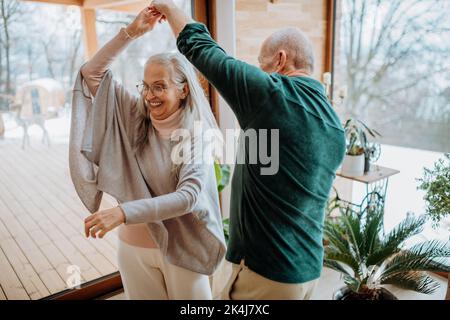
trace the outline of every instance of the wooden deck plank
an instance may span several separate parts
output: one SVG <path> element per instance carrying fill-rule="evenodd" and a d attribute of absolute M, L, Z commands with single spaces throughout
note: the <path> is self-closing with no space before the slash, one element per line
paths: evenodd
<path fill-rule="evenodd" d="M 52 172 L 55 174 L 48 174 L 55 170 L 56 165 L 50 165 L 50 161 L 56 161 L 57 157 L 53 156 L 51 157 L 39 160 L 38 162 L 47 164 L 47 166 L 40 166 L 33 168 L 33 171 L 38 170 L 45 170 L 45 172 L 41 172 L 41 175 L 47 178 L 51 179 L 52 183 L 48 184 L 48 188 L 52 189 L 52 194 L 54 194 L 58 199 L 62 199 L 64 205 L 70 204 L 68 209 L 73 209 L 73 212 L 79 215 L 83 220 L 88 214 L 87 210 L 86 210 L 76 194 L 75 190 L 70 180 L 69 170 L 66 166 L 65 171 L 67 172 L 64 179 L 56 179 L 60 176 L 60 172 Z M 114 198 L 107 194 L 104 194 L 101 205 L 101 208 L 109 208 L 116 205 L 117 203 Z M 61 190 L 68 187 L 67 192 L 62 192 Z"/>
<path fill-rule="evenodd" d="M 72 223 L 75 227 L 80 227 L 80 225 L 76 223 L 74 217 L 70 212 L 74 213 L 78 213 L 81 218 L 83 223 L 85 217 L 87 216 L 87 212 L 80 200 L 74 202 L 73 197 L 68 197 L 66 193 L 62 193 L 56 186 L 57 181 L 53 181 L 55 184 L 49 183 L 48 187 L 52 192 L 47 196 L 50 198 L 52 205 L 62 212 L 65 212 L 65 214 L 71 215 L 71 218 L 67 220 Z M 116 200 L 109 196 L 110 195 L 105 195 L 103 203 L 108 203 L 106 207 L 111 207 L 111 202 Z M 54 178 L 58 176 L 56 173 L 50 176 Z M 75 194 L 75 191 L 72 187 L 71 191 Z M 36 168 L 32 168 L 34 172 L 34 169 L 40 169 Z M 113 244 L 113 248 L 115 248 L 115 244 Z M 52 170 L 51 167 L 47 170 Z M 67 179 L 71 178 L 68 175 Z M 83 215 L 83 211 L 85 212 Z"/>
<path fill-rule="evenodd" d="M 17 275 L 31 299 L 38 299 L 46 296 L 50 294 L 50 293 L 39 276 L 23 253 L 18 245 L 14 239 L 10 238 L 9 239 L 3 240 L 0 244 L 0 246 L 7 258 L 10 264 L 15 271 Z"/>
<path fill-rule="evenodd" d="M 0 301 L 3 300 L 7 300 L 6 294 L 4 292 L 2 287 L 1 286 L 0 284 Z M 27 297 L 28 298 L 22 299 L 17 298 L 17 300 L 29 300 L 28 294 Z M 22 289 L 23 291 L 23 288 Z"/>
<path fill-rule="evenodd" d="M 82 201 L 73 201 L 73 198 L 67 197 L 67 194 L 60 194 L 57 197 L 58 190 L 54 189 L 55 188 L 51 183 L 49 187 L 53 189 L 51 193 L 46 197 L 50 198 L 50 202 L 61 212 L 65 212 L 65 217 L 75 228 L 82 228 L 84 220 L 85 216 L 82 217 L 83 220 L 76 219 L 76 215 L 73 214 L 73 212 L 78 212 L 80 213 L 85 210 L 81 202 Z M 117 265 L 115 252 L 117 247 L 117 238 L 114 231 L 109 233 L 104 239 L 108 243 L 99 245 L 99 239 L 93 239 L 93 244 L 113 265 Z M 116 201 L 110 196 L 105 194 L 106 201 L 102 202 L 110 203 Z M 80 210 L 71 210 L 71 212 L 68 212 L 70 209 L 79 207 Z M 67 225 L 65 224 L 62 226 L 68 231 Z M 68 202 L 73 204 L 68 207 L 67 204 Z M 57 177 L 56 173 L 51 177 Z M 63 202 L 59 199 L 63 199 L 63 197 L 65 201 Z M 107 207 L 110 207 L 110 204 L 107 204 Z M 53 160 L 57 157 L 52 157 Z M 49 167 L 48 170 L 52 170 Z M 73 190 L 74 194 L 76 192 Z"/>
<path fill-rule="evenodd" d="M 41 239 L 35 241 L 42 241 L 43 234 L 44 235 L 49 234 L 53 232 L 55 232 L 56 226 L 61 221 L 59 220 L 58 220 L 53 223 L 50 219 L 45 219 L 47 220 L 40 221 L 40 227 L 47 231 L 45 233 L 41 231 Z M 66 276 L 67 276 L 66 271 L 59 267 L 59 262 L 61 261 L 56 261 L 52 264 L 57 268 L 57 270 L 63 278 L 64 280 Z M 77 234 L 71 229 L 69 229 L 68 233 Z M 92 275 L 88 278 L 94 277 L 96 275 L 100 275 L 100 273 L 97 273 Z M 64 221 L 63 220 L 64 226 L 67 226 L 71 227 Z M 39 209 L 34 207 L 34 211 L 34 212 L 39 211 Z M 80 261 L 79 257 L 77 257 L 76 261 L 78 262 Z M 90 267 L 85 267 L 86 271 L 90 269 Z M 33 208 L 33 207 L 30 203 L 29 206 L 31 208 Z M 54 250 L 57 248 L 56 246 L 52 249 Z M 86 261 L 82 261 L 84 265 Z M 48 257 L 51 259 L 54 257 Z"/>
<path fill-rule="evenodd" d="M 70 238 L 71 242 L 77 247 L 79 251 L 83 253 L 102 275 L 106 275 L 117 271 L 117 267 L 111 263 L 101 254 L 98 251 L 94 246 L 81 235 L 77 235 Z M 94 240 L 96 239 L 91 239 Z"/>
<path fill-rule="evenodd" d="M 28 294 L 23 287 L 23 285 L 17 276 L 15 272 L 11 266 L 4 252 L 0 248 L 0 285 L 1 289 L 0 296 L 0 300 L 12 299 L 15 300 L 29 300 L 30 298 Z"/>
<path fill-rule="evenodd" d="M 45 188 L 45 184 L 52 186 L 55 181 L 47 178 L 41 179 L 42 171 L 36 172 L 35 167 L 28 165 L 19 169 L 19 171 L 28 170 L 33 170 L 34 175 L 27 175 L 27 179 L 21 179 L 21 184 L 17 182 L 17 170 L 10 170 L 14 171 L 15 177 L 8 176 L 7 179 L 13 179 L 15 182 L 10 190 L 12 192 L 1 194 L 1 198 L 8 202 L 8 206 L 20 214 L 18 219 L 12 219 L 11 209 L 4 215 L 2 211 L 2 220 L 9 218 L 9 225 L 15 235 L 19 235 L 24 229 L 30 233 L 31 238 L 22 235 L 22 243 L 30 246 L 30 240 L 42 246 L 43 256 L 49 257 L 54 254 L 51 263 L 54 269 L 43 273 L 42 276 L 46 281 L 53 282 L 58 278 L 57 274 L 61 274 L 65 272 L 68 265 L 62 257 L 68 254 L 60 254 L 65 249 L 72 247 L 70 263 L 79 265 L 82 272 L 85 276 L 86 280 L 92 280 L 102 275 L 118 270 L 112 262 L 115 249 L 110 243 L 98 244 L 91 244 L 92 250 L 90 256 L 95 262 L 98 268 L 103 268 L 103 273 L 97 271 L 70 241 L 63 241 L 59 238 L 59 246 L 44 245 L 49 239 L 54 243 L 57 237 L 48 237 L 44 230 L 48 230 L 55 226 L 51 220 L 56 219 L 41 219 L 45 216 L 45 211 L 41 210 L 34 202 L 35 201 L 40 204 L 50 202 L 46 199 L 40 203 L 35 199 L 42 199 L 42 192 L 49 192 L 48 188 Z M 70 206 L 76 203 L 75 197 L 66 195 L 60 190 L 70 190 L 74 192 L 73 188 L 64 187 L 59 190 L 51 200 L 55 200 L 55 197 L 62 196 L 62 200 L 56 199 L 56 205 L 57 209 L 64 210 L 61 214 L 59 222 L 63 222 L 66 231 L 79 236 L 83 231 L 83 220 L 79 216 L 75 222 L 74 219 L 76 210 L 71 210 Z M 35 221 L 25 214 L 35 212 L 39 222 Z M 17 165 L 23 166 L 23 157 L 15 157 Z M 41 268 L 45 263 L 34 258 Z M 85 210 L 80 201 L 76 205 Z M 14 164 L 8 161 L 9 166 L 2 166 L 9 168 Z M 50 287 L 51 292 L 57 290 L 56 287 Z M 51 191 L 55 191 L 55 188 L 59 187 L 55 184 Z M 21 195 L 16 198 L 16 193 L 20 191 Z M 80 228 L 79 232 L 74 228 L 76 225 Z M 4 186 L 2 179 L 0 177 L 0 182 Z M 63 201 L 67 201 L 68 205 L 65 205 Z M 37 182 L 42 183 L 40 188 Z M 28 189 L 30 189 L 30 192 L 23 192 Z M 53 213 L 58 211 L 53 208 Z M 104 256 L 98 252 L 104 252 Z M 41 230 L 36 230 L 37 226 Z M 36 159 L 34 156 L 29 158 Z M 53 175 L 59 178 L 61 176 Z M 80 237 L 75 239 L 79 241 Z M 39 179 L 35 178 L 39 175 Z"/>
<path fill-rule="evenodd" d="M 0 247 L 4 252 L 24 287 L 24 288 L 31 298 L 36 298 L 37 299 L 49 294 L 45 286 L 40 279 L 36 271 L 32 266 L 17 243 L 9 228 L 13 226 L 12 230 L 15 231 L 16 236 L 20 236 L 20 224 L 10 218 L 3 220 L 0 215 L 0 232 L 1 234 Z M 0 204 L 3 210 L 2 214 L 6 212 L 5 207 L 0 198 Z"/>
<path fill-rule="evenodd" d="M 4 221 L 8 229 L 13 225 L 13 236 L 15 241 L 19 246 L 34 269 L 51 293 L 56 293 L 65 289 L 65 283 L 62 278 L 54 268 L 47 258 L 32 239 L 26 229 L 15 219 L 8 218 L 8 219 Z M 3 191 L 11 193 L 14 188 L 9 189 Z M 12 187 L 13 185 L 10 180 L 9 186 Z M 5 206 L 8 207 L 9 203 Z M 9 211 L 12 215 L 13 212 Z M 24 212 L 21 216 L 25 215 Z"/>
<path fill-rule="evenodd" d="M 65 212 L 66 218 L 74 227 L 79 228 L 81 227 L 82 232 L 83 221 L 86 216 L 82 216 L 83 220 L 77 220 L 73 212 L 79 212 L 82 210 L 86 210 L 82 206 L 81 200 L 76 203 L 73 203 L 73 206 L 68 206 L 66 200 L 70 201 L 71 199 L 66 197 L 66 194 L 60 193 L 61 198 L 56 194 L 60 192 L 51 185 L 50 183 L 47 187 L 52 188 L 52 192 L 47 194 L 46 196 L 51 201 L 43 202 L 41 204 L 45 205 L 51 202 L 54 207 L 55 205 L 60 212 Z M 74 206 L 79 206 L 81 210 L 73 210 Z M 57 173 L 51 176 L 56 178 Z M 115 243 L 112 248 L 115 249 Z M 60 200 L 64 197 L 64 201 Z M 36 172 L 35 170 L 32 171 Z M 29 182 L 32 183 L 32 181 Z M 82 222 L 80 223 L 77 222 Z"/>

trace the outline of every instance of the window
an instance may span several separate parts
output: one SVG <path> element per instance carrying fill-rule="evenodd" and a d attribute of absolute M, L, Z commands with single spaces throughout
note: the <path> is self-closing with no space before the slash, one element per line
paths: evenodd
<path fill-rule="evenodd" d="M 0 32 L 0 250 L 0 299 L 40 299 L 92 281 L 104 286 L 104 279 L 117 271 L 116 252 L 116 233 L 111 231 L 104 239 L 86 239 L 84 232 L 84 219 L 88 214 L 73 188 L 68 169 L 68 146 L 70 123 L 71 92 L 77 72 L 84 60 L 83 33 L 79 7 L 11 0 L 0 0 L 5 9 Z M 129 90 L 135 90 L 135 83 L 141 79 L 144 61 L 153 53 L 175 49 L 175 41 L 167 25 L 159 25 L 155 32 L 132 44 L 112 66 L 116 78 L 121 80 Z M 116 11 L 97 10 L 97 27 L 100 45 L 104 44 L 123 26 L 133 19 L 134 14 L 121 13 Z M 101 208 L 112 207 L 116 201 L 105 195 Z M 187 12 L 191 13 L 191 0 L 178 0 Z"/>
<path fill-rule="evenodd" d="M 371 0 L 359 1 L 341 0 L 337 2 L 338 18 L 336 31 L 335 72 L 334 95 L 337 100 L 340 96 L 345 98 L 337 107 L 343 117 L 353 116 L 363 119 L 383 134 L 382 143 L 442 152 L 450 151 L 450 58 L 450 43 L 444 40 L 450 36 L 450 23 L 447 17 L 450 12 L 450 5 L 449 1 L 431 0 L 427 1 L 405 0 Z"/>
<path fill-rule="evenodd" d="M 410 0 L 336 0 L 336 7 L 333 98 L 334 105 L 343 121 L 350 117 L 357 117 L 383 135 L 378 140 L 381 144 L 381 156 L 377 163 L 381 165 L 397 169 L 402 172 L 390 179 L 386 203 L 385 224 L 387 228 L 392 227 L 409 213 L 417 215 L 425 213 L 423 194 L 416 189 L 418 185 L 416 178 L 422 177 L 424 165 L 429 167 L 446 152 L 450 152 L 450 43 L 446 40 L 450 35 L 450 2 L 437 0 L 422 1 Z M 427 236 L 441 238 L 448 237 L 448 226 L 444 224 L 441 230 L 430 230 L 426 232 Z M 354 188 L 354 195 L 361 194 L 361 190 Z"/>
<path fill-rule="evenodd" d="M 117 59 L 113 64 L 111 69 L 115 77 L 123 82 L 127 89 L 136 92 L 136 84 L 142 80 L 144 64 L 151 55 L 169 51 L 177 51 L 176 42 L 168 23 L 158 24 L 152 32 L 146 34 L 132 43 Z M 109 10 L 97 10 L 97 31 L 99 42 L 99 46 L 101 46 L 111 39 L 118 31 L 122 27 L 133 21 L 135 15 L 123 12 L 117 12 Z M 187 12 L 191 13 L 191 1 L 179 0 L 175 3 Z"/>

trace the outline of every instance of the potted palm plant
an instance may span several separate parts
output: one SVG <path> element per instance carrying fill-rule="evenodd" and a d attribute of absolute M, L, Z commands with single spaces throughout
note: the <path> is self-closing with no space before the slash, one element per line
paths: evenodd
<path fill-rule="evenodd" d="M 351 210 L 346 210 L 343 215 L 335 219 L 326 219 L 324 233 L 329 244 L 325 248 L 324 266 L 342 273 L 346 286 L 334 293 L 334 299 L 344 300 L 351 299 L 371 300 L 396 299 L 396 297 L 382 286 L 389 284 L 423 293 L 430 294 L 438 288 L 439 284 L 428 275 L 425 271 L 448 272 L 450 268 L 448 260 L 450 256 L 450 247 L 447 243 L 435 240 L 423 242 L 406 248 L 404 243 L 413 236 L 421 232 L 426 221 L 425 217 L 408 217 L 387 234 L 383 233 L 383 211 L 378 209 L 373 211 L 368 211 L 361 217 Z"/>
<path fill-rule="evenodd" d="M 368 135 L 372 136 L 374 138 L 377 136 L 382 136 L 375 130 L 370 128 L 360 120 L 351 118 L 345 122 L 344 127 L 346 139 L 346 152 L 341 169 L 341 174 L 350 177 L 363 175 L 368 169 L 368 162 L 371 156 L 377 151 L 379 151 L 378 145 L 369 142 Z"/>

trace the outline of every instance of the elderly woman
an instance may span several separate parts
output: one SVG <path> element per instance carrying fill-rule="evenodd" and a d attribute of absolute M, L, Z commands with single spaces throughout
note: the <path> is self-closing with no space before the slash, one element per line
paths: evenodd
<path fill-rule="evenodd" d="M 225 249 L 213 162 L 188 161 L 174 162 L 174 157 L 186 142 L 195 145 L 200 137 L 185 135 L 180 139 L 173 139 L 173 133 L 180 128 L 193 133 L 194 121 L 199 121 L 206 129 L 218 128 L 192 66 L 183 56 L 177 53 L 165 53 L 150 57 L 144 67 L 142 83 L 137 86 L 139 95 L 134 95 L 113 79 L 108 67 L 114 59 L 130 42 L 151 30 L 163 17 L 146 9 L 140 12 L 134 21 L 124 28 L 89 61 L 83 65 L 74 89 L 71 135 L 69 160 L 72 180 L 82 201 L 93 214 L 84 220 L 86 236 L 101 238 L 108 232 L 119 226 L 118 264 L 126 296 L 130 299 L 211 299 L 211 292 L 208 275 L 212 274 L 224 257 Z M 110 209 L 98 211 L 103 191 L 117 198 L 119 205 Z M 208 152 L 207 144 L 201 144 L 201 151 Z"/>

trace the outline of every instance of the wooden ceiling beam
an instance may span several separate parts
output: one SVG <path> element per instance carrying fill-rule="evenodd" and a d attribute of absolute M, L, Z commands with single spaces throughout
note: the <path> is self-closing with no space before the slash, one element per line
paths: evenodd
<path fill-rule="evenodd" d="M 53 4 L 65 5 L 69 5 L 82 6 L 83 4 L 83 0 L 21 0 L 21 1 L 46 3 Z"/>
<path fill-rule="evenodd" d="M 131 13 L 135 13 L 136 14 L 140 12 L 149 2 L 147 1 L 140 1 L 132 4 L 129 4 L 120 6 L 106 7 L 102 9 L 104 9 L 116 11 Z"/>
<path fill-rule="evenodd" d="M 106 9 L 112 9 L 116 7 L 122 7 L 130 5 L 136 5 L 137 3 L 141 5 L 143 4 L 144 6 L 149 4 L 149 1 L 135 0 L 84 0 L 83 5 L 84 8 L 95 9 L 99 8 Z"/>
<path fill-rule="evenodd" d="M 69 5 L 73 5 L 85 8 L 86 9 L 109 9 L 117 11 L 134 12 L 138 12 L 147 5 L 149 4 L 149 0 L 22 0 L 20 1 L 35 2 L 46 3 L 50 4 Z"/>
<path fill-rule="evenodd" d="M 83 34 L 83 39 L 85 56 L 86 60 L 92 58 L 96 52 L 98 48 L 98 39 L 96 29 L 96 13 L 94 9 L 81 9 L 81 18 Z"/>

